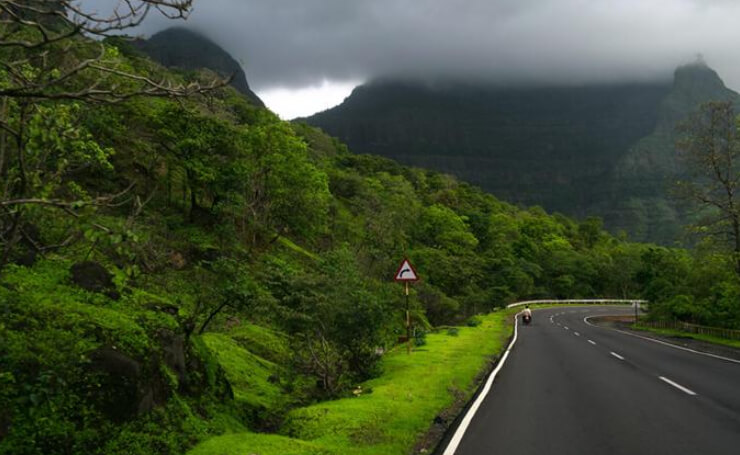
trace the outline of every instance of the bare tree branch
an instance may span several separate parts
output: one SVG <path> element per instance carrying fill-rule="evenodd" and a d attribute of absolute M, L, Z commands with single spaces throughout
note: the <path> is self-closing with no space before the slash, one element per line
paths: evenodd
<path fill-rule="evenodd" d="M 712 102 L 702 106 L 701 110 L 681 127 L 685 136 L 677 145 L 689 177 L 677 183 L 678 195 L 697 204 L 701 207 L 715 211 L 717 215 L 703 218 L 696 226 L 696 232 L 708 238 L 714 238 L 725 244 L 730 243 L 731 250 L 736 259 L 736 271 L 740 275 L 740 203 L 737 199 L 737 188 L 740 181 L 740 144 L 733 107 L 730 102 Z"/>

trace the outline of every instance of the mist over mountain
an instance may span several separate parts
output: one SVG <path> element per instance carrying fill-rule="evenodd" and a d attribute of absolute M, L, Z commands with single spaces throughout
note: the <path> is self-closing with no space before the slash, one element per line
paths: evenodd
<path fill-rule="evenodd" d="M 224 77 L 234 76 L 230 84 L 257 105 L 264 107 L 264 103 L 250 88 L 243 67 L 229 53 L 205 36 L 189 29 L 178 27 L 173 27 L 156 33 L 147 40 L 137 40 L 135 43 L 137 47 L 151 58 L 166 67 L 190 70 L 205 68 L 212 70 Z"/>
<path fill-rule="evenodd" d="M 647 81 L 577 84 L 519 82 L 505 85 L 472 79 L 420 80 L 407 77 L 377 79 L 355 89 L 343 104 L 303 120 L 346 142 L 352 151 L 390 157 L 406 164 L 443 171 L 480 186 L 504 200 L 525 205 L 542 205 L 545 209 L 579 217 L 600 216 L 611 231 L 626 230 L 634 239 L 669 244 L 680 238 L 689 215 L 669 197 L 670 184 L 680 172 L 675 159 L 676 126 L 703 103 L 712 100 L 738 100 L 738 94 L 727 88 L 717 73 L 701 61 L 677 68 L 673 76 Z M 197 33 L 173 27 L 137 44 L 145 53 L 166 66 L 188 69 L 207 68 L 224 75 L 235 74 L 232 85 L 260 106 L 264 103 L 251 91 L 239 63 L 215 43 Z"/>
<path fill-rule="evenodd" d="M 388 80 L 372 82 L 356 89 L 340 106 L 315 115 L 305 120 L 346 142 L 352 151 L 387 156 L 411 165 L 444 171 L 476 184 L 504 200 L 527 205 L 541 205 L 546 209 L 580 217 L 595 215 L 604 217 L 607 228 L 614 230 L 624 229 L 636 239 L 670 244 L 679 237 L 686 217 L 668 196 L 670 177 L 677 175 L 674 147 L 677 136 L 676 125 L 702 103 L 712 100 L 738 100 L 738 94 L 727 88 L 714 70 L 700 62 L 678 68 L 673 79 L 652 82 L 601 84 L 578 86 L 503 87 L 468 83 L 429 84 Z"/>

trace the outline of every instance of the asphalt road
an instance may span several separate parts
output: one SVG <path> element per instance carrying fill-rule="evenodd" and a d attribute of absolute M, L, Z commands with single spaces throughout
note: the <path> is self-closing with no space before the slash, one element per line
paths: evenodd
<path fill-rule="evenodd" d="M 740 455 L 740 364 L 695 354 L 587 324 L 583 318 L 594 315 L 629 313 L 632 309 L 621 307 L 577 307 L 535 311 L 532 326 L 519 326 L 519 337 L 509 357 L 467 429 L 456 451 L 455 455 L 490 454 L 581 454 L 710 455 L 717 454 Z"/>

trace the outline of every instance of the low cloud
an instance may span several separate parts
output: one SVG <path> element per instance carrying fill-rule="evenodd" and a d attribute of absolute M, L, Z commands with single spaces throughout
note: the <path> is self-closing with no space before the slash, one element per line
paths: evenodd
<path fill-rule="evenodd" d="M 319 0 L 196 0 L 195 9 L 186 25 L 204 33 L 221 45 L 244 65 L 251 85 L 258 90 L 280 87 L 302 87 L 319 84 L 324 80 L 345 81 L 390 76 L 437 78 L 480 78 L 502 83 L 540 82 L 559 83 L 579 83 L 667 78 L 676 66 L 692 61 L 699 53 L 733 87 L 740 87 L 740 64 L 736 63 L 740 39 L 740 3 L 732 0 Z M 140 30 L 147 35 L 175 23 L 152 17 Z M 101 4 L 109 0 L 85 0 L 91 4 Z"/>

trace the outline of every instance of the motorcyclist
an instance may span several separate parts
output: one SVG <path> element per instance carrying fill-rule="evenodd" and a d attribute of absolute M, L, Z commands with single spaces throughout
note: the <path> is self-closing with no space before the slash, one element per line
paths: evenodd
<path fill-rule="evenodd" d="M 528 318 L 531 322 L 532 316 L 532 312 L 529 307 L 530 306 L 526 305 L 524 310 L 523 311 L 523 316 L 524 318 Z"/>

